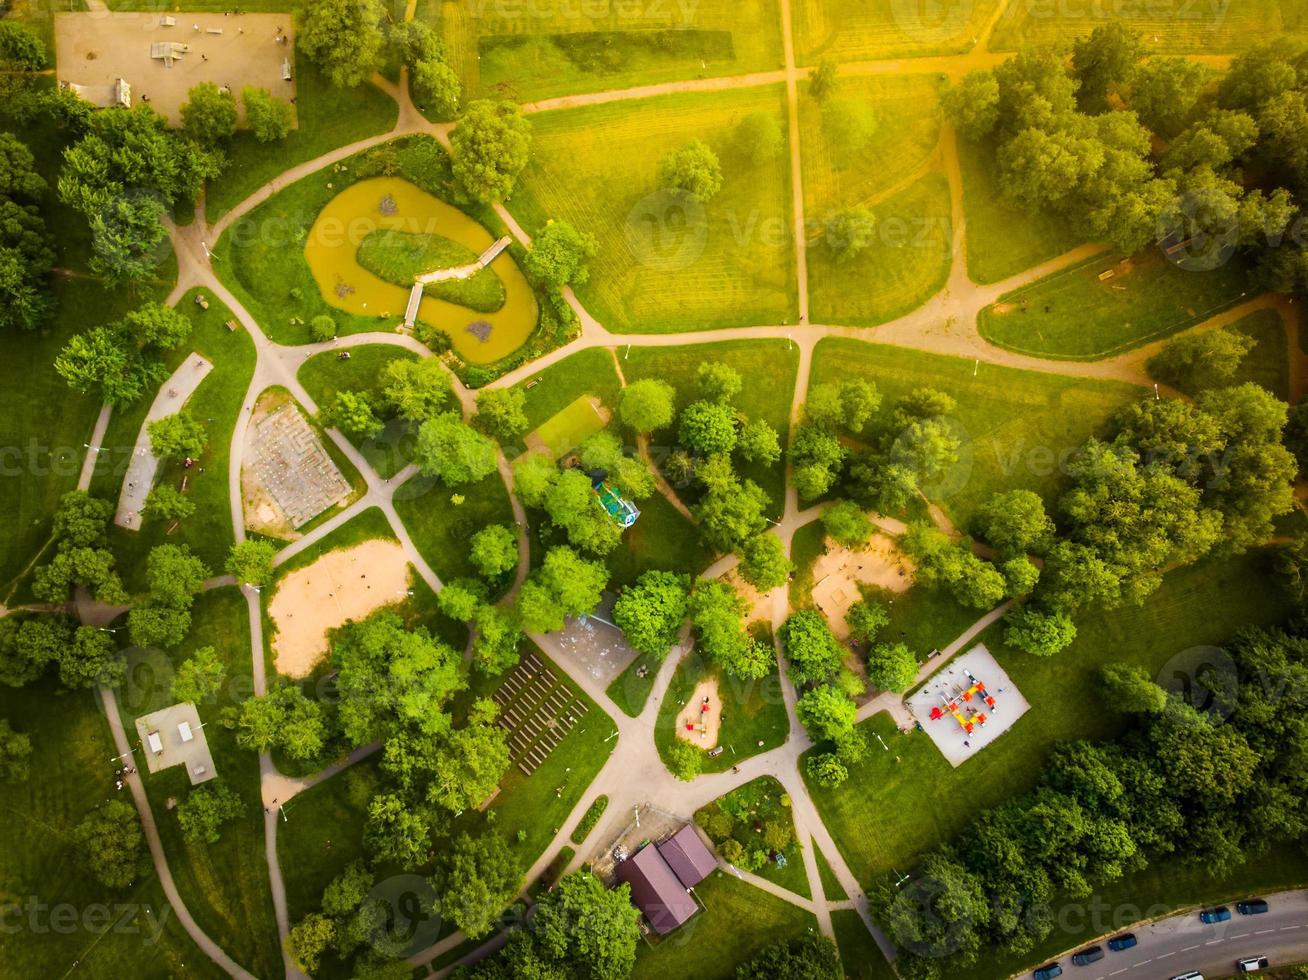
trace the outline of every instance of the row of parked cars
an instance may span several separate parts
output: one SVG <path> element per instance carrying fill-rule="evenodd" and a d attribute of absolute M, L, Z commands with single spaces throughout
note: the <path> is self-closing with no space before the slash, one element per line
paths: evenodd
<path fill-rule="evenodd" d="M 1103 959 L 1106 954 L 1102 946 L 1094 945 L 1073 953 L 1071 957 L 1072 966 L 1083 966 L 1095 963 Z M 1231 920 L 1232 915 L 1227 905 L 1202 910 L 1199 914 L 1200 921 L 1206 924 L 1214 924 Z M 1265 913 L 1269 908 L 1267 901 L 1261 898 L 1252 898 L 1235 903 L 1237 912 L 1242 915 L 1253 915 Z M 1108 939 L 1105 943 L 1109 951 L 1118 952 L 1136 947 L 1138 941 L 1134 933 L 1122 933 Z M 1257 972 L 1268 968 L 1269 962 L 1265 956 L 1242 958 L 1236 962 L 1237 970 L 1242 973 Z M 1054 962 L 1036 969 L 1033 974 L 1034 980 L 1052 980 L 1064 974 L 1060 963 Z M 1191 971 L 1172 978 L 1172 980 L 1204 980 L 1203 974 Z"/>

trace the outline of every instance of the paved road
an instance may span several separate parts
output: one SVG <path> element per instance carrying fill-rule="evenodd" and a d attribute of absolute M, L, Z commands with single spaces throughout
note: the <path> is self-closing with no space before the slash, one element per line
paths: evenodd
<path fill-rule="evenodd" d="M 1118 953 L 1108 952 L 1103 960 L 1085 967 L 1072 967 L 1069 954 L 1058 959 L 1068 977 L 1096 980 L 1119 977 L 1129 980 L 1155 980 L 1197 971 L 1210 978 L 1234 975 L 1238 959 L 1266 955 L 1272 967 L 1308 962 L 1308 890 L 1296 890 L 1267 897 L 1271 908 L 1267 914 L 1245 917 L 1235 912 L 1234 902 L 1229 903 L 1233 918 L 1227 922 L 1209 925 L 1202 923 L 1194 909 L 1149 925 L 1127 929 L 1140 940 L 1135 948 Z"/>

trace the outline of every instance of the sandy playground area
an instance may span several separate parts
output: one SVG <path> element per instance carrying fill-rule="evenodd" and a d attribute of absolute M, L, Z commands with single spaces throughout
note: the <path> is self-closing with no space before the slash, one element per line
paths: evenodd
<path fill-rule="evenodd" d="M 854 552 L 827 539 L 828 551 L 820 556 L 814 564 L 812 596 L 815 605 L 824 613 L 834 634 L 842 641 L 849 637 L 845 616 L 851 606 L 862 598 L 859 585 L 868 585 L 896 593 L 906 592 L 914 582 L 914 567 L 911 559 L 901 551 L 894 540 L 884 534 L 875 533 L 867 546 Z"/>
<path fill-rule="evenodd" d="M 180 109 L 190 89 L 201 82 L 212 82 L 234 92 L 243 121 L 244 109 L 239 92 L 246 84 L 265 89 L 283 100 L 294 101 L 295 32 L 292 13 L 260 13 L 186 12 L 168 10 L 121 12 L 99 11 L 55 14 L 55 38 L 58 80 L 87 88 L 83 97 L 100 104 L 118 78 L 130 85 L 133 104 L 148 104 L 173 125 L 180 124 Z M 166 46 L 172 57 L 152 57 L 152 46 Z"/>
<path fill-rule="evenodd" d="M 721 720 L 722 703 L 718 689 L 718 682 L 715 677 L 703 680 L 695 688 L 688 702 L 677 716 L 675 726 L 676 736 L 706 750 L 716 747 L 719 739 Z"/>
<path fill-rule="evenodd" d="M 272 642 L 277 673 L 294 678 L 308 675 L 329 649 L 328 632 L 352 620 L 361 620 L 379 608 L 399 601 L 406 596 L 410 579 L 410 565 L 399 542 L 375 539 L 353 547 L 329 552 L 311 564 L 287 574 L 279 583 L 268 607 L 268 614 L 276 629 Z"/>

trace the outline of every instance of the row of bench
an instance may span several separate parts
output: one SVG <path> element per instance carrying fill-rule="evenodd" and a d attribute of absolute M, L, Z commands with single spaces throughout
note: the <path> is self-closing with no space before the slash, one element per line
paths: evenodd
<path fill-rule="evenodd" d="M 583 701 L 574 699 L 568 689 L 559 683 L 554 673 L 543 665 L 535 654 L 528 654 L 492 695 L 501 710 L 497 724 L 511 734 L 510 743 L 511 755 L 525 775 L 531 775 L 561 741 L 588 707 Z"/>

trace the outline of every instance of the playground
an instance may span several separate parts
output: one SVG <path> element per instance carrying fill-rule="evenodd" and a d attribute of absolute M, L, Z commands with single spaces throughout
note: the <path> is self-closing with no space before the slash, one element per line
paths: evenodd
<path fill-rule="evenodd" d="M 293 571 L 280 580 L 266 608 L 275 630 L 272 642 L 276 672 L 296 679 L 310 674 L 329 649 L 328 632 L 352 620 L 362 620 L 379 608 L 402 600 L 408 594 L 410 567 L 402 545 L 392 540 L 373 539 L 353 547 L 329 552 L 307 566 Z"/>
<path fill-rule="evenodd" d="M 304 247 L 304 256 L 325 301 L 349 313 L 389 321 L 380 328 L 392 328 L 403 323 L 412 288 L 387 281 L 361 265 L 357 252 L 371 233 L 383 229 L 448 239 L 481 256 L 496 243 L 496 238 L 473 218 L 399 177 L 383 177 L 361 180 L 343 190 L 324 207 L 313 224 Z M 504 305 L 492 312 L 481 312 L 424 294 L 417 311 L 417 319 L 446 332 L 455 351 L 469 363 L 488 364 L 516 351 L 535 330 L 539 312 L 534 292 L 510 253 L 502 250 L 488 266 L 504 285 Z"/>
<path fill-rule="evenodd" d="M 984 645 L 979 644 L 949 662 L 905 701 L 911 713 L 952 766 L 957 767 L 1000 737 L 1029 709 L 1030 705 Z"/>
<path fill-rule="evenodd" d="M 721 723 L 722 705 L 716 676 L 710 676 L 697 684 L 689 700 L 677 715 L 675 729 L 677 737 L 705 750 L 713 749 L 718 743 Z"/>
<path fill-rule="evenodd" d="M 191 88 L 206 81 L 231 89 L 243 118 L 240 90 L 247 85 L 262 88 L 285 101 L 294 101 L 295 24 L 291 13 L 236 13 L 131 12 L 94 11 L 55 14 L 55 39 L 59 81 L 83 89 L 83 96 L 96 105 L 109 106 L 108 95 L 119 78 L 130 86 L 132 104 L 147 104 L 176 127 L 181 121 L 180 110 Z"/>

